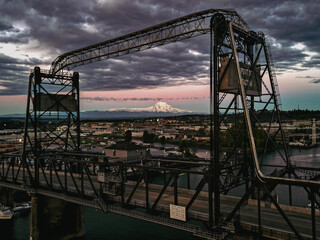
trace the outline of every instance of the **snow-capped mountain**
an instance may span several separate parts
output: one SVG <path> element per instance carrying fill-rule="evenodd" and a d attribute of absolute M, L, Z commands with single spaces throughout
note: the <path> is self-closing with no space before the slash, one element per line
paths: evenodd
<path fill-rule="evenodd" d="M 131 108 L 113 109 L 109 109 L 105 111 L 96 111 L 98 110 L 81 112 L 80 116 L 82 120 L 83 119 L 88 120 L 113 119 L 130 119 L 141 118 L 160 117 L 164 117 L 177 116 L 195 114 L 194 112 L 177 108 L 171 106 L 165 102 L 157 102 L 152 106 L 144 108 Z M 16 114 L 16 117 L 24 118 L 24 114 Z M 9 115 L 6 117 L 14 117 Z"/>
<path fill-rule="evenodd" d="M 192 112 L 190 111 L 177 108 L 175 108 L 165 102 L 158 102 L 156 103 L 152 106 L 148 108 L 147 107 L 148 111 L 155 112 L 169 112 L 173 113 L 188 112 Z"/>
<path fill-rule="evenodd" d="M 191 113 L 192 111 L 185 110 L 177 108 L 175 108 L 165 102 L 158 102 L 153 105 L 153 106 L 145 108 L 136 108 L 110 109 L 107 111 L 120 111 L 139 112 L 151 112 L 168 113 Z"/>

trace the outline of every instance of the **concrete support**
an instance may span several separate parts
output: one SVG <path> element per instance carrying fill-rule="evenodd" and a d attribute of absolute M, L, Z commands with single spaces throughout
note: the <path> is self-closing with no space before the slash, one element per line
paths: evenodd
<path fill-rule="evenodd" d="M 14 201 L 13 195 L 13 191 L 15 190 L 8 188 L 4 187 L 0 187 L 0 203 L 6 206 L 12 206 Z"/>
<path fill-rule="evenodd" d="M 84 235 L 83 220 L 83 216 L 82 207 L 79 205 L 67 202 L 63 200 L 42 196 L 36 195 L 32 196 L 31 203 L 32 204 L 30 222 L 30 240 L 55 239 L 67 240 L 76 237 L 80 237 Z"/>

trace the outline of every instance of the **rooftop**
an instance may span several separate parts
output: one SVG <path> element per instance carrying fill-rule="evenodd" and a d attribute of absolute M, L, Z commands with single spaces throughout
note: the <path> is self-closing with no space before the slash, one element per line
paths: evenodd
<path fill-rule="evenodd" d="M 130 151 L 142 149 L 146 149 L 146 147 L 138 145 L 134 144 L 136 143 L 119 142 L 111 146 L 106 148 L 106 149 L 110 149 L 125 150 L 130 150 Z"/>

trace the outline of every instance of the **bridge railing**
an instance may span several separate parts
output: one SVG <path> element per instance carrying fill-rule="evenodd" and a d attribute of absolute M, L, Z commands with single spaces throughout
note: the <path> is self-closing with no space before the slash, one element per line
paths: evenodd
<path fill-rule="evenodd" d="M 4 182 L 8 185 L 24 186 L 26 191 L 33 193 L 44 193 L 58 196 L 68 201 L 80 201 L 76 199 L 83 199 L 91 202 L 98 198 L 102 198 L 105 202 L 120 202 L 121 206 L 126 206 L 142 208 L 162 212 L 169 212 L 169 206 L 163 204 L 162 200 L 166 194 L 170 194 L 172 200 L 170 204 L 181 205 L 185 207 L 188 218 L 193 219 L 200 219 L 204 221 L 208 221 L 208 215 L 196 213 L 190 210 L 193 205 L 197 200 L 204 199 L 208 202 L 209 194 L 205 191 L 208 187 L 209 175 L 207 171 L 203 171 L 203 168 L 194 168 L 195 161 L 191 161 L 190 168 L 187 167 L 187 161 L 183 161 L 184 164 L 183 169 L 174 164 L 180 160 L 173 160 L 171 165 L 162 166 L 157 164 L 149 164 L 153 161 L 157 162 L 157 159 L 144 159 L 144 161 L 129 160 L 122 162 L 109 162 L 105 156 L 92 154 L 76 153 L 51 153 L 41 157 L 37 160 L 31 156 L 24 157 L 17 155 L 2 155 L 0 159 L 0 182 Z M 198 176 L 197 184 L 190 193 L 187 203 L 182 203 L 180 199 L 186 197 L 185 192 L 178 183 L 188 179 L 188 175 L 192 177 Z M 97 171 L 106 173 L 108 175 L 118 176 L 114 181 L 98 181 L 99 176 Z M 240 206 L 247 200 L 244 198 L 239 201 L 231 214 L 240 210 Z M 155 185 L 152 184 L 152 179 L 156 176 L 164 181 Z M 310 195 L 313 202 L 313 213 L 318 203 L 316 197 Z M 310 194 L 320 194 L 311 187 L 303 186 L 308 190 Z M 284 213 L 281 206 L 274 199 L 270 201 Z M 141 193 L 141 191 L 145 192 L 140 200 L 132 197 Z M 151 200 L 151 191 L 157 192 L 157 196 Z M 114 195 L 110 195 L 106 190 L 115 189 Z M 199 162 L 199 166 L 206 166 L 207 162 Z M 134 172 L 131 176 L 127 175 L 129 170 Z M 228 215 L 223 222 L 228 223 Z M 168 160 L 159 159 L 160 163 L 162 161 L 168 162 Z M 252 189 L 248 189 L 248 194 L 252 193 Z M 38 181 L 36 177 L 36 171 L 38 171 Z M 310 217 L 315 219 L 314 215 L 312 213 Z M 128 184 L 129 179 L 133 184 Z M 98 204 L 90 204 L 95 206 Z"/>

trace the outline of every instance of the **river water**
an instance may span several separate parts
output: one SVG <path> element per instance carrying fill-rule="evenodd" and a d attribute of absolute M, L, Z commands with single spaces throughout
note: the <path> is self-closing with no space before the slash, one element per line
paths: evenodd
<path fill-rule="evenodd" d="M 192 234 L 155 224 L 111 213 L 106 214 L 99 210 L 87 207 L 84 207 L 84 225 L 86 233 L 85 240 L 108 239 L 112 240 L 125 239 L 136 240 L 151 239 L 156 240 L 164 239 L 168 240 L 181 239 L 194 239 Z M 11 222 L 0 222 L 0 239 L 4 240 L 8 239 L 21 240 L 29 239 L 29 216 L 19 216 Z M 292 163 L 299 166 L 316 167 L 320 167 L 320 147 L 316 148 L 306 149 L 293 149 L 290 154 Z M 302 188 L 293 187 L 293 204 L 299 206 L 306 207 L 309 202 L 307 196 Z M 288 203 L 288 186 L 280 186 L 275 189 L 280 203 Z M 279 154 L 272 152 L 265 157 L 263 163 L 266 164 L 284 164 Z M 200 157 L 209 157 L 209 152 L 205 149 L 197 149 L 197 155 Z M 231 192 L 232 195 L 241 195 L 244 190 L 240 188 L 235 191 Z M 197 177 L 191 177 L 192 185 L 196 185 L 199 180 Z M 178 185 L 183 185 L 184 180 L 182 175 L 182 178 L 179 178 L 180 184 Z M 262 168 L 263 172 L 270 172 L 269 168 Z M 174 145 L 167 145 L 164 147 L 178 147 Z M 157 151 L 163 152 L 163 150 L 154 150 Z M 156 147 L 161 147 L 160 144 Z"/>
<path fill-rule="evenodd" d="M 111 213 L 106 214 L 99 210 L 87 207 L 84 207 L 84 227 L 86 232 L 86 236 L 80 240 L 98 240 L 102 239 L 115 240 L 122 240 L 126 239 L 135 240 L 141 240 L 145 239 L 160 240 L 164 239 L 171 240 L 183 239 L 188 240 L 194 239 L 192 234 L 186 232 L 163 226 L 115 214 Z M 26 216 L 20 216 L 16 218 L 11 222 L 0 222 L 0 240 L 25 240 L 29 238 L 30 215 Z"/>

